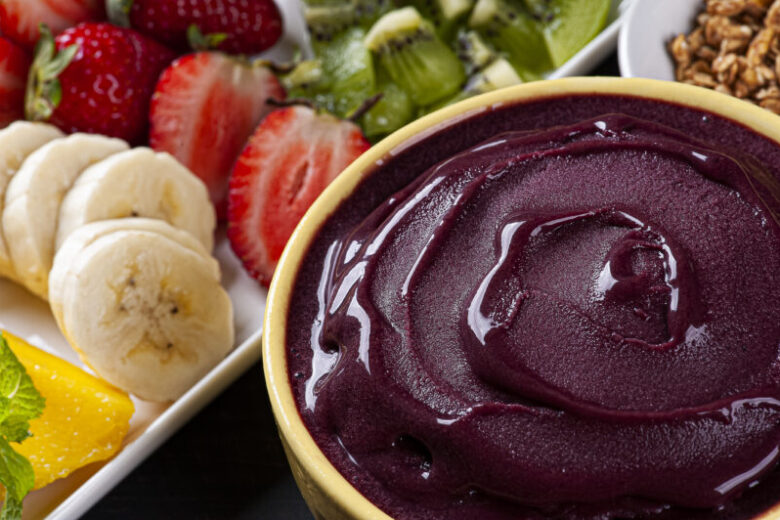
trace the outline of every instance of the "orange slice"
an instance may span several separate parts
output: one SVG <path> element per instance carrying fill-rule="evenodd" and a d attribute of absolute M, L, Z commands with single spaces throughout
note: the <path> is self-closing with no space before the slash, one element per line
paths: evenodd
<path fill-rule="evenodd" d="M 18 359 L 25 367 L 35 386 L 47 401 L 41 417 L 30 421 L 30 430 L 33 435 L 20 444 L 14 444 L 14 448 L 29 460 L 35 472 L 35 490 L 57 479 L 65 477 L 82 466 L 112 457 L 121 447 L 129 428 L 129 421 L 134 412 L 134 406 L 127 394 L 65 361 L 28 344 L 7 332 L 3 332 L 3 336 Z"/>

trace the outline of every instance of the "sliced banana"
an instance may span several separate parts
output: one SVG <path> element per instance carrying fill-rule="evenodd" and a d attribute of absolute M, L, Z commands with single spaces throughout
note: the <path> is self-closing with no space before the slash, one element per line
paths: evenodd
<path fill-rule="evenodd" d="M 64 135 L 61 131 L 52 125 L 22 121 L 17 121 L 0 131 L 0 215 L 2 215 L 4 204 L 6 188 L 11 179 L 28 156 L 37 149 L 48 142 Z M 6 242 L 0 224 L 0 277 L 15 278 L 13 266 Z"/>
<path fill-rule="evenodd" d="M 71 262 L 57 292 L 62 292 L 61 331 L 86 363 L 107 381 L 146 400 L 165 402 L 178 398 L 222 359 L 232 347 L 234 340 L 232 304 L 227 294 L 221 286 L 216 261 L 188 248 L 160 233 L 138 230 L 119 230 L 97 237 L 82 249 Z M 69 249 L 70 236 L 62 246 Z M 56 263 L 66 258 L 58 255 Z"/>
<path fill-rule="evenodd" d="M 138 218 L 123 218 L 93 222 L 76 229 L 56 252 L 52 269 L 49 274 L 49 288 L 48 293 L 50 305 L 55 318 L 61 328 L 63 328 L 62 311 L 64 299 L 64 288 L 65 282 L 75 261 L 84 249 L 98 239 L 102 237 L 118 231 L 143 231 L 160 234 L 199 255 L 210 258 L 210 254 L 200 242 L 187 232 L 173 227 L 168 223 L 158 219 Z M 214 276 L 219 279 L 220 275 L 219 267 L 216 262 L 211 262 L 214 269 Z"/>
<path fill-rule="evenodd" d="M 167 153 L 156 153 L 147 148 L 138 148 L 116 155 L 86 170 L 64 199 L 60 212 L 57 246 L 61 245 L 72 231 L 80 226 L 92 221 L 128 217 L 146 217 L 164 220 L 176 227 L 190 232 L 211 252 L 213 245 L 213 235 L 216 224 L 215 213 L 206 188 L 202 181 Z"/>
<path fill-rule="evenodd" d="M 63 198 L 81 172 L 87 168 L 111 155 L 128 149 L 128 145 L 122 140 L 87 134 L 74 134 L 67 137 L 54 140 L 42 146 L 28 157 L 8 184 L 2 218 L 3 233 L 8 244 L 10 255 L 17 279 L 32 292 L 46 299 L 48 290 L 48 275 L 53 260 L 60 207 Z"/>

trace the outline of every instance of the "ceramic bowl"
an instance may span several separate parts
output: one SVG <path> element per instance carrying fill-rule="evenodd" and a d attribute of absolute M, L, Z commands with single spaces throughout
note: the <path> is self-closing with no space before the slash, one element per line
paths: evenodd
<path fill-rule="evenodd" d="M 641 79 L 589 77 L 539 81 L 493 92 L 447 107 L 407 125 L 371 148 L 342 173 L 317 200 L 298 225 L 281 258 L 269 291 L 263 331 L 263 354 L 266 383 L 281 438 L 295 478 L 306 501 L 316 517 L 321 520 L 386 520 L 390 518 L 350 485 L 321 452 L 304 424 L 296 406 L 287 369 L 285 331 L 291 292 L 299 265 L 321 225 L 344 198 L 354 190 L 365 174 L 379 161 L 400 152 L 412 143 L 420 143 L 427 135 L 458 124 L 468 117 L 508 105 L 521 104 L 536 100 L 581 95 L 605 95 L 630 96 L 673 103 L 706 111 L 720 115 L 744 125 L 780 144 L 780 117 L 742 101 L 708 90 L 679 83 Z M 762 520 L 780 519 L 780 506 L 763 515 Z"/>
<path fill-rule="evenodd" d="M 618 57 L 620 72 L 623 77 L 636 77 L 674 81 L 674 63 L 667 49 L 667 44 L 680 33 L 688 34 L 693 29 L 696 17 L 704 8 L 704 0 L 633 0 L 623 17 L 623 24 L 618 39 Z"/>

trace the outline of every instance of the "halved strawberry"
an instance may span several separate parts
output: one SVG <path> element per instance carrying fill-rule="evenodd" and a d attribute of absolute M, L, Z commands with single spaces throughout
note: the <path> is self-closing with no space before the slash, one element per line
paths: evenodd
<path fill-rule="evenodd" d="M 250 275 L 265 285 L 269 283 L 278 260 L 287 241 L 298 222 L 315 199 L 336 176 L 370 146 L 357 125 L 302 106 L 295 106 L 276 110 L 267 116 L 254 133 L 238 160 L 232 174 L 228 202 L 228 225 L 227 234 L 233 249 Z"/>
<path fill-rule="evenodd" d="M 0 5 L 0 33 L 31 51 L 39 37 L 39 24 L 45 23 L 55 35 L 66 29 L 82 22 L 101 20 L 105 18 L 104 0 L 1 0 Z"/>
<path fill-rule="evenodd" d="M 30 57 L 19 47 L 5 38 L 0 37 L 0 129 L 17 120 L 24 119 L 24 100 L 27 76 L 30 65 Z"/>
<path fill-rule="evenodd" d="M 257 125 L 273 108 L 265 102 L 270 98 L 283 99 L 286 93 L 272 72 L 258 62 L 253 63 L 217 52 L 201 52 L 181 57 L 164 71 L 157 84 L 150 108 L 150 146 L 156 150 L 169 152 L 203 180 L 220 215 L 224 216 L 229 177 L 235 161 Z"/>

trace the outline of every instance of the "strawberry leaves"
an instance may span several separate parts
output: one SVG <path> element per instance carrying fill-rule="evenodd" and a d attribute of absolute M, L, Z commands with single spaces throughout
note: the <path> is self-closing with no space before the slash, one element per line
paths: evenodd
<path fill-rule="evenodd" d="M 52 33 L 46 25 L 42 24 L 39 29 L 41 36 L 35 48 L 35 57 L 28 78 L 27 90 L 25 100 L 25 115 L 27 119 L 37 121 L 48 120 L 59 105 L 62 98 L 62 89 L 59 76 L 71 62 L 79 49 L 78 44 L 71 45 L 58 52 L 56 48 Z"/>

